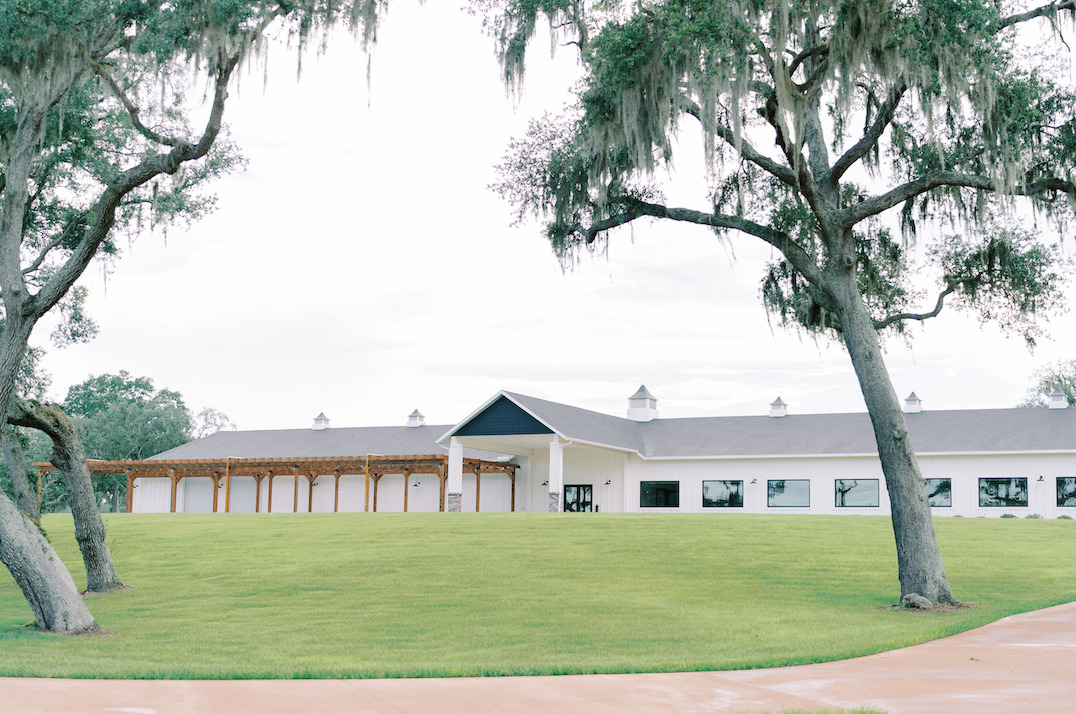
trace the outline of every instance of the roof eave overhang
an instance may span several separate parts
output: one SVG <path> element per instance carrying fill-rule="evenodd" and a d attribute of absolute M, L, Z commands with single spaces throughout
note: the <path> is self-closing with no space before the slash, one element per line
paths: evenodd
<path fill-rule="evenodd" d="M 843 458 L 878 458 L 877 452 L 859 452 L 857 453 L 834 453 L 758 454 L 687 455 L 689 456 L 638 455 L 645 461 L 701 461 L 724 460 L 777 460 Z M 917 458 L 928 457 L 952 457 L 1016 455 L 1020 456 L 1037 455 L 1076 455 L 1076 449 L 1068 449 L 1050 450 L 1035 449 L 1031 450 L 969 451 L 916 452 Z"/>

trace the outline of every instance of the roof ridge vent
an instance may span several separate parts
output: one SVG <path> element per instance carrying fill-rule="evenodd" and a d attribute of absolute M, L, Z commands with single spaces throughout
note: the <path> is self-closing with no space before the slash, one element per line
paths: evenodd
<path fill-rule="evenodd" d="M 408 417 L 407 427 L 411 428 L 416 427 L 420 427 L 425 425 L 425 418 L 416 408 Z"/>
<path fill-rule="evenodd" d="M 778 396 L 775 401 L 770 404 L 769 417 L 785 417 L 788 413 L 788 405 Z"/>
<path fill-rule="evenodd" d="M 658 418 L 659 414 L 656 405 L 657 400 L 647 389 L 645 385 L 641 385 L 637 391 L 628 399 L 628 403 L 627 418 L 639 422 L 648 422 Z"/>
<path fill-rule="evenodd" d="M 1049 400 L 1048 405 L 1050 409 L 1066 409 L 1068 406 L 1068 400 L 1064 392 L 1060 388 L 1056 387 L 1049 395 Z"/>
<path fill-rule="evenodd" d="M 913 390 L 904 401 L 904 412 L 909 414 L 922 412 L 922 401 Z"/>
<path fill-rule="evenodd" d="M 318 416 L 314 418 L 312 430 L 317 431 L 325 430 L 329 428 L 330 420 L 322 411 Z"/>

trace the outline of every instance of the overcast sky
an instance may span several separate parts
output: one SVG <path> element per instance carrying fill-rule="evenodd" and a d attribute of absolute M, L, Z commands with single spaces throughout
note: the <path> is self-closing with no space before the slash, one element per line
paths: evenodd
<path fill-rule="evenodd" d="M 225 112 L 233 135 L 250 162 L 246 171 L 216 183 L 219 210 L 194 226 L 132 241 L 107 278 L 98 266 L 83 277 L 101 333 L 90 343 L 59 350 L 47 345 L 48 326 L 40 326 L 34 341 L 50 350 L 44 364 L 54 377 L 50 397 L 62 401 L 69 386 L 94 375 L 125 370 L 182 393 L 194 411 L 208 405 L 224 412 L 242 429 L 307 427 L 321 411 L 337 426 L 396 425 L 417 407 L 432 425 L 456 423 L 501 388 L 622 416 L 635 388 L 646 383 L 664 417 L 761 414 L 780 395 L 793 413 L 864 411 L 863 401 L 844 348 L 771 328 L 757 294 L 767 250 L 757 240 L 737 235 L 725 246 L 703 228 L 644 223 L 614 235 L 607 256 L 587 257 L 573 271 L 562 271 L 535 222 L 513 227 L 513 211 L 487 188 L 510 138 L 522 134 L 530 117 L 562 106 L 576 68 L 570 51 L 532 53 L 530 86 L 518 106 L 506 98 L 490 41 L 455 2 L 400 0 L 380 29 L 368 87 L 365 56 L 351 36 L 336 37 L 322 57 L 307 59 L 297 82 L 294 54 L 273 54 L 264 84 L 260 68 L 245 73 Z M 951 311 L 917 329 L 911 349 L 893 340 L 885 356 L 899 397 L 915 390 L 927 409 L 1013 407 L 1023 398 L 1034 369 L 1056 359 L 1076 357 L 1071 315 L 1057 318 L 1034 355 L 1019 340 Z M 699 165 L 687 160 L 672 179 L 678 203 L 705 208 L 695 188 Z"/>

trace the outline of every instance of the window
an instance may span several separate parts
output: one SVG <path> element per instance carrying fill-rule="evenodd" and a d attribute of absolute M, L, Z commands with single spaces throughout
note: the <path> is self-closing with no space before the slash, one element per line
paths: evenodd
<path fill-rule="evenodd" d="M 1028 495 L 1027 478 L 979 478 L 979 507 L 1028 507 Z"/>
<path fill-rule="evenodd" d="M 930 507 L 952 507 L 951 478 L 933 478 L 931 479 L 926 479 L 926 487 Z"/>
<path fill-rule="evenodd" d="M 851 480 L 838 478 L 835 482 L 835 507 L 879 507 L 879 479 L 859 479 Z"/>
<path fill-rule="evenodd" d="M 1057 506 L 1062 507 L 1076 507 L 1076 478 L 1072 477 L 1060 477 L 1056 479 L 1057 485 Z"/>
<path fill-rule="evenodd" d="M 566 485 L 564 487 L 564 512 L 591 512 L 593 509 L 593 489 L 592 485 Z"/>
<path fill-rule="evenodd" d="M 679 481 L 643 481 L 640 485 L 640 507 L 662 507 L 675 508 L 679 507 Z"/>
<path fill-rule="evenodd" d="M 806 479 L 797 479 L 795 480 L 767 480 L 767 507 L 810 507 L 810 481 Z"/>
<path fill-rule="evenodd" d="M 702 504 L 704 508 L 720 508 L 743 507 L 743 480 L 707 480 L 702 483 Z"/>

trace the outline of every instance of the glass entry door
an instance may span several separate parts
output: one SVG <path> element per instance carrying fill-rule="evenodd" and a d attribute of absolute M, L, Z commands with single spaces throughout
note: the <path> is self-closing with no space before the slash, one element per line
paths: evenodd
<path fill-rule="evenodd" d="M 589 485 L 564 485 L 564 512 L 589 512 L 593 511 L 593 486 Z"/>

